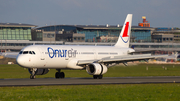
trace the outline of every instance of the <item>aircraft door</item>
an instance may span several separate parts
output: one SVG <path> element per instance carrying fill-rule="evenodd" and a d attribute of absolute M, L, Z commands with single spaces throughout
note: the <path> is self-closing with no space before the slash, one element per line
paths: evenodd
<path fill-rule="evenodd" d="M 45 60 L 45 53 L 41 47 L 39 47 L 40 55 L 40 60 Z"/>

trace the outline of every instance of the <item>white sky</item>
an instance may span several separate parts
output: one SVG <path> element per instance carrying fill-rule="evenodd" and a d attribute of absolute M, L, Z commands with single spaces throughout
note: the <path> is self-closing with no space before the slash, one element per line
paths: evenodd
<path fill-rule="evenodd" d="M 31 24 L 39 26 L 39 27 L 49 25 L 59 25 L 63 24 L 70 25 L 91 25 L 89 24 L 96 25 L 107 25 L 105 24 L 114 25 L 118 25 L 116 24 L 122 25 L 124 22 L 126 15 L 129 13 L 133 14 L 133 25 L 138 25 L 138 23 L 142 22 L 142 16 L 146 16 L 147 20 L 151 25 L 151 27 L 176 27 L 180 28 L 180 0 L 0 0 L 0 22 L 3 23 L 20 23 Z"/>

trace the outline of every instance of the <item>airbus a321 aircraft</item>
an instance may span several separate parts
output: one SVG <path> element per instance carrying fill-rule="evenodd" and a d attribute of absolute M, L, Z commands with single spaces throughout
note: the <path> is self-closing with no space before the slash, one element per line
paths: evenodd
<path fill-rule="evenodd" d="M 49 69 L 56 69 L 57 71 L 55 74 L 55 78 L 64 78 L 65 76 L 64 72 L 61 72 L 62 69 L 86 69 L 87 73 L 94 76 L 92 77 L 95 79 L 102 79 L 103 75 L 107 72 L 109 67 L 114 66 L 114 65 L 119 63 L 123 63 L 127 66 L 127 62 L 131 61 L 146 60 L 158 57 L 162 57 L 162 55 L 154 56 L 150 54 L 132 55 L 131 53 L 135 52 L 135 50 L 130 48 L 129 49 L 130 34 L 131 32 L 132 14 L 128 14 L 125 21 L 118 40 L 116 44 L 113 46 L 91 46 L 61 45 L 31 45 L 26 47 L 21 50 L 16 58 L 18 64 L 23 67 L 28 69 L 31 75 L 30 74 L 30 79 L 34 79 L 36 74 L 37 75 L 42 75 L 48 73 Z"/>

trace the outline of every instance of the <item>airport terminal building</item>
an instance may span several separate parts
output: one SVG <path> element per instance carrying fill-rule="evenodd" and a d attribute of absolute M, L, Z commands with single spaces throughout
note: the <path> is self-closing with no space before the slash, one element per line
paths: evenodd
<path fill-rule="evenodd" d="M 55 25 L 51 26 L 47 26 L 38 28 L 36 30 L 32 31 L 32 39 L 35 41 L 55 41 L 74 42 L 100 42 L 104 43 L 111 42 L 116 42 L 119 36 L 119 34 L 122 28 L 122 26 L 116 25 L 118 26 L 102 25 Z M 132 26 L 131 41 L 132 42 L 152 42 L 151 35 L 154 30 L 154 28 L 148 27 L 146 27 Z"/>

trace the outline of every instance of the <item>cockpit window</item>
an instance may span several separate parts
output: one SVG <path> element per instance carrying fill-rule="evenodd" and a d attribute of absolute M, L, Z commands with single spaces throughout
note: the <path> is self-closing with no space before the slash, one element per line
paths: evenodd
<path fill-rule="evenodd" d="M 33 54 L 36 54 L 34 53 L 36 52 L 32 51 Z"/>
<path fill-rule="evenodd" d="M 29 54 L 32 54 L 31 50 L 30 52 L 29 50 Z"/>
<path fill-rule="evenodd" d="M 28 54 L 28 51 L 23 51 L 23 54 Z"/>
<path fill-rule="evenodd" d="M 22 54 L 23 52 L 24 51 L 20 51 L 19 54 Z"/>
<path fill-rule="evenodd" d="M 19 54 L 35 54 L 35 52 L 33 51 L 20 51 Z"/>

